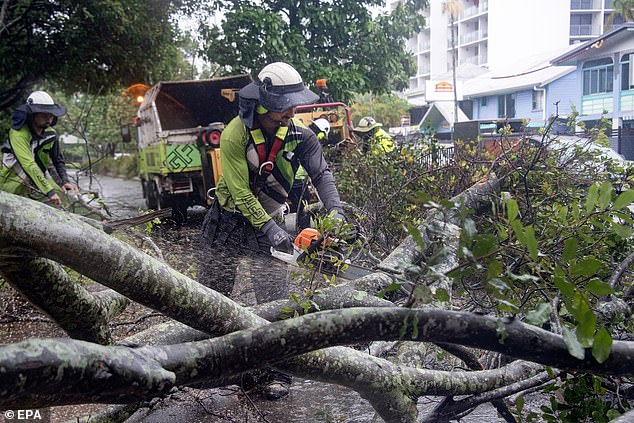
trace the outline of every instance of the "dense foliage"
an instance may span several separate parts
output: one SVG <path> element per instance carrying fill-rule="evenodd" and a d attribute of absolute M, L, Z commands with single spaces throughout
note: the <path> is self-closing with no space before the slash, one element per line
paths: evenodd
<path fill-rule="evenodd" d="M 225 13 L 221 23 L 205 22 L 201 23 L 201 32 L 204 43 L 204 54 L 209 61 L 220 64 L 229 72 L 258 72 L 265 64 L 276 61 L 285 61 L 293 65 L 307 81 L 314 81 L 319 78 L 326 78 L 335 93 L 335 99 L 348 100 L 353 92 L 366 92 L 385 93 L 406 88 L 408 79 L 415 71 L 415 63 L 405 48 L 405 41 L 423 26 L 424 18 L 418 12 L 426 1 L 403 1 L 394 11 L 373 17 L 371 11 L 382 6 L 384 2 L 375 0 L 302 2 L 274 0 L 270 1 L 220 1 L 213 4 Z"/>
<path fill-rule="evenodd" d="M 138 0 L 132 1 L 86 1 L 11 0 L 3 2 L 0 25 L 0 85 L 4 88 L 0 94 L 0 110 L 11 104 L 35 83 L 45 79 L 56 82 L 65 91 L 95 90 L 103 86 L 108 91 L 119 85 L 126 86 L 133 83 L 157 81 L 174 72 L 178 54 L 175 44 L 175 24 L 170 18 L 183 2 Z"/>
<path fill-rule="evenodd" d="M 632 327 L 628 302 L 632 298 L 631 277 L 627 267 L 632 260 L 632 212 L 628 207 L 634 200 L 633 180 L 634 170 L 624 162 L 609 154 L 605 132 L 597 128 L 588 131 L 587 138 L 544 135 L 525 137 L 520 134 L 502 133 L 497 140 L 487 141 L 490 154 L 485 152 L 485 143 L 456 141 L 456 156 L 448 163 L 424 161 L 434 147 L 433 140 L 425 140 L 414 148 L 405 144 L 397 154 L 387 156 L 363 155 L 357 151 L 338 157 L 337 179 L 343 198 L 356 206 L 356 222 L 366 229 L 373 252 L 378 255 L 385 254 L 408 232 L 421 242 L 424 228 L 417 227 L 425 210 L 439 210 L 448 215 L 462 215 L 458 265 L 440 275 L 434 267 L 445 260 L 449 251 L 442 244 L 416 269 L 419 279 L 411 301 L 520 319 L 563 335 L 570 354 L 579 359 L 590 356 L 602 363 L 609 357 L 613 339 L 631 339 Z M 619 382 L 609 378 L 565 374 L 550 382 L 545 392 L 552 394 L 551 405 L 523 412 L 528 421 L 540 418 L 549 421 L 605 421 L 629 409 L 628 397 L 619 393 Z M 493 174 L 501 181 L 502 194 L 499 204 L 492 204 L 486 213 L 465 210 L 447 200 L 474 182 L 487 180 Z M 450 291 L 433 285 L 439 280 L 450 281 Z M 421 168 L 420 163 L 432 164 Z"/>
<path fill-rule="evenodd" d="M 354 124 L 357 124 L 362 117 L 369 116 L 374 117 L 376 121 L 381 123 L 385 128 L 401 126 L 401 118 L 405 116 L 409 116 L 410 107 L 405 99 L 391 93 L 377 96 L 370 94 L 358 95 L 354 97 L 350 105 L 351 115 Z"/>

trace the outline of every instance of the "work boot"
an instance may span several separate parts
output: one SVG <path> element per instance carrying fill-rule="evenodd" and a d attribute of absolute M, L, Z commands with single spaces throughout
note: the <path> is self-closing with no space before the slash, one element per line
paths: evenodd
<path fill-rule="evenodd" d="M 268 400 L 278 400 L 288 395 L 290 391 L 290 386 L 293 378 L 290 375 L 271 370 L 268 378 L 269 380 L 258 387 L 261 395 Z"/>
<path fill-rule="evenodd" d="M 288 395 L 292 378 L 290 375 L 267 368 L 249 372 L 242 375 L 241 386 L 245 392 L 256 392 L 268 400 L 278 400 Z"/>

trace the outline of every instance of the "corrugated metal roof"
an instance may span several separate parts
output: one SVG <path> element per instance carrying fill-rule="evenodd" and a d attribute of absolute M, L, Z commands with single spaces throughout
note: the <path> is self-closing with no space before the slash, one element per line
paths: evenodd
<path fill-rule="evenodd" d="M 543 86 L 576 70 L 576 66 L 558 66 L 546 65 L 543 67 L 505 76 L 500 76 L 490 72 L 480 77 L 464 81 L 463 86 L 463 95 L 466 97 L 478 97 L 490 94 L 496 94 L 515 91 L 536 86 Z"/>

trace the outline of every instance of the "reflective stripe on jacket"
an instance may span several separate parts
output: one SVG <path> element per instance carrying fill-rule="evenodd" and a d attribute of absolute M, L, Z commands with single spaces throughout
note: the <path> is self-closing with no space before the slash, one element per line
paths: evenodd
<path fill-rule="evenodd" d="M 27 124 L 18 130 L 10 128 L 9 139 L 2 146 L 2 165 L 0 169 L 0 189 L 17 194 L 22 194 L 25 187 L 38 190 L 45 195 L 48 195 L 58 187 L 50 177 L 47 170 L 48 166 L 51 161 L 51 153 L 59 155 L 59 146 L 56 132 L 51 128 L 46 129 L 40 137 L 33 136 Z M 65 171 L 60 176 L 66 180 Z"/>

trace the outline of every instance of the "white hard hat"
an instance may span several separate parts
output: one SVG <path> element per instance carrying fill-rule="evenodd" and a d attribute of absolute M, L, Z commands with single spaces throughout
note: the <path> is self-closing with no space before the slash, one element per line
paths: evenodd
<path fill-rule="evenodd" d="M 320 131 L 324 132 L 328 137 L 330 129 L 330 124 L 328 120 L 324 118 L 320 118 L 313 121 L 313 122 L 317 127 Z"/>
<path fill-rule="evenodd" d="M 35 91 L 31 93 L 27 99 L 26 104 L 30 113 L 50 113 L 57 117 L 63 116 L 66 112 L 66 107 L 59 105 L 57 105 L 49 94 L 44 91 Z"/>
<path fill-rule="evenodd" d="M 268 65 L 263 68 L 258 75 L 258 79 L 263 82 L 267 78 L 269 78 L 272 86 L 289 86 L 298 84 L 302 84 L 303 88 L 303 80 L 297 71 L 293 67 L 286 63 L 282 62 L 276 62 Z"/>
<path fill-rule="evenodd" d="M 373 129 L 377 127 L 381 127 L 383 125 L 379 123 L 373 118 L 371 117 L 364 117 L 359 120 L 358 126 L 354 128 L 354 131 L 363 133 L 368 132 Z"/>
<path fill-rule="evenodd" d="M 251 100 L 257 100 L 257 102 L 269 111 L 276 112 L 281 112 L 293 107 L 301 105 L 314 103 L 318 100 L 319 96 L 306 88 L 300 75 L 293 67 L 286 63 L 282 62 L 276 62 L 268 65 L 263 68 L 258 75 L 258 80 L 247 85 L 239 91 L 240 98 Z"/>

